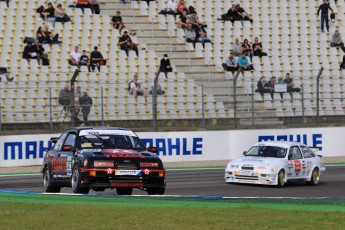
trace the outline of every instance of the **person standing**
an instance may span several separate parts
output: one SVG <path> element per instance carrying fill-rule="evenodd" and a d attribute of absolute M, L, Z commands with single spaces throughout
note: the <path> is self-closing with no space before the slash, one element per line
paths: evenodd
<path fill-rule="evenodd" d="M 164 72 L 166 79 L 167 77 L 167 72 L 172 72 L 172 68 L 170 62 L 169 58 L 168 60 L 168 55 L 166 54 L 163 55 L 165 56 L 161 59 L 160 63 L 159 72 Z"/>
<path fill-rule="evenodd" d="M 318 9 L 317 15 L 319 15 L 319 14 L 321 10 L 321 32 L 324 32 L 324 22 L 326 22 L 327 33 L 328 31 L 329 33 L 329 24 L 328 11 L 329 9 L 334 13 L 333 9 L 332 9 L 327 1 L 328 0 L 323 0 L 323 4 L 320 5 Z"/>
<path fill-rule="evenodd" d="M 79 98 L 79 102 L 82 110 L 81 111 L 83 115 L 83 121 L 86 126 L 88 122 L 88 116 L 90 112 L 92 104 L 93 104 L 92 99 L 88 94 L 87 91 L 83 91 L 83 95 Z"/>

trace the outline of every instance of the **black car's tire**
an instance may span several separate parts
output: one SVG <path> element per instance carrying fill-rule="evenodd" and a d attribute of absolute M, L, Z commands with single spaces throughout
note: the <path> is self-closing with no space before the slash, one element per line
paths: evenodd
<path fill-rule="evenodd" d="M 73 192 L 76 193 L 81 193 L 85 194 L 89 193 L 89 188 L 87 188 L 81 187 L 81 171 L 79 165 L 75 165 L 73 168 L 71 180 L 71 184 Z"/>
<path fill-rule="evenodd" d="M 149 196 L 150 195 L 163 195 L 165 192 L 165 188 L 159 187 L 150 187 L 146 189 Z"/>
<path fill-rule="evenodd" d="M 120 187 L 116 188 L 116 191 L 118 195 L 131 195 L 133 190 L 133 188 L 123 187 Z"/>
<path fill-rule="evenodd" d="M 318 168 L 314 168 L 311 175 L 310 181 L 306 181 L 307 184 L 309 185 L 316 186 L 318 184 L 320 175 Z"/>
<path fill-rule="evenodd" d="M 45 192 L 54 193 L 59 193 L 61 189 L 61 187 L 56 185 L 51 179 L 50 171 L 48 167 L 45 167 L 44 171 L 43 172 L 43 183 L 45 191 Z"/>
<path fill-rule="evenodd" d="M 281 188 L 284 187 L 285 183 L 285 171 L 282 169 L 281 169 L 278 174 L 277 176 L 278 182 L 277 187 Z"/>

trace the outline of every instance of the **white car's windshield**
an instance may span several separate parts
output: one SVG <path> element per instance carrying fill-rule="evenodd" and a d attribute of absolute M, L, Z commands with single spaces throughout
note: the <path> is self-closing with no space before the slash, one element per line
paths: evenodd
<path fill-rule="evenodd" d="M 274 146 L 253 146 L 249 151 L 245 153 L 245 156 L 253 156 L 270 157 L 279 158 L 283 158 L 286 156 L 287 150 L 288 149 L 280 147 Z"/>
<path fill-rule="evenodd" d="M 95 148 L 109 148 L 128 149 L 141 150 L 145 150 L 145 147 L 137 136 L 117 135 L 84 135 L 86 136 L 81 136 L 81 142 L 80 144 L 82 149 Z"/>

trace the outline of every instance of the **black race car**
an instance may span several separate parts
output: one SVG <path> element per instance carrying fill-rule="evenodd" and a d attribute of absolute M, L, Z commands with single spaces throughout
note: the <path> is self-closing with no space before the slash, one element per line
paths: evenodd
<path fill-rule="evenodd" d="M 88 193 L 90 189 L 97 191 L 103 191 L 107 188 L 116 189 L 118 195 L 131 195 L 133 188 L 145 190 L 149 195 L 156 194 L 164 194 L 165 190 L 165 170 L 162 161 L 155 154 L 156 148 L 152 147 L 146 148 L 138 137 L 132 130 L 121 128 L 97 127 L 83 127 L 81 128 L 72 128 L 67 130 L 58 138 L 50 138 L 54 146 L 46 152 L 41 171 L 43 178 L 44 188 L 46 192 L 60 192 L 61 187 L 72 187 L 74 193 Z"/>

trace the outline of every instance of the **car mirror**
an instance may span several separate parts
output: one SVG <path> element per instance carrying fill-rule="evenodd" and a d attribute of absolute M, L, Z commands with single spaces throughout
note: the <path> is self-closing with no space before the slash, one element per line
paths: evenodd
<path fill-rule="evenodd" d="M 248 152 L 244 151 L 243 154 L 244 155 Z"/>
<path fill-rule="evenodd" d="M 69 145 L 65 145 L 62 147 L 62 151 L 72 151 L 73 150 L 73 146 Z"/>
<path fill-rule="evenodd" d="M 148 147 L 147 150 L 153 153 L 157 153 L 157 148 L 155 147 Z"/>
<path fill-rule="evenodd" d="M 292 158 L 292 154 L 288 154 L 288 160 L 291 160 Z"/>

